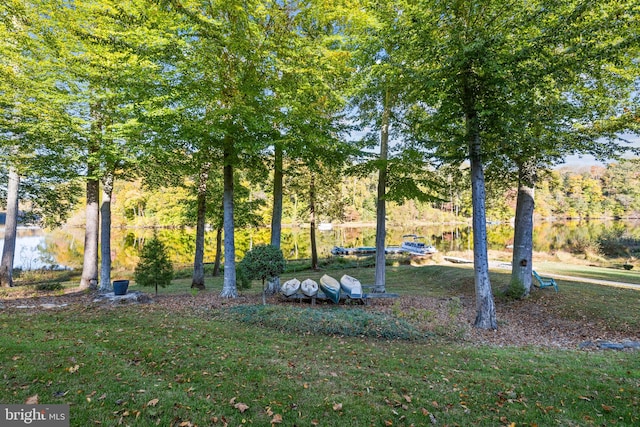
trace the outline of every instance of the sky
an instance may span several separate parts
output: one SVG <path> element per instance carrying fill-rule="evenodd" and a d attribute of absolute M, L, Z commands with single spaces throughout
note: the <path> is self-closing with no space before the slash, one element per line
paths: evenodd
<path fill-rule="evenodd" d="M 596 160 L 593 156 L 587 155 L 574 155 L 566 158 L 563 164 L 558 165 L 558 167 L 577 167 L 584 166 L 603 165 L 609 162 L 600 162 Z M 622 137 L 626 140 L 630 141 L 630 146 L 636 147 L 640 147 L 640 135 L 627 134 L 623 134 Z"/>

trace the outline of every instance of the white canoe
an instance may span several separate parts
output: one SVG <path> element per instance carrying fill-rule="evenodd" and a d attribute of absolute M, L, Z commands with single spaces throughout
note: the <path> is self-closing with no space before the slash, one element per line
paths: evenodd
<path fill-rule="evenodd" d="M 334 303 L 338 303 L 340 299 L 340 291 L 341 287 L 339 282 L 334 278 L 325 274 L 320 279 L 319 287 L 327 298 L 331 299 Z"/>
<path fill-rule="evenodd" d="M 303 294 L 307 296 L 312 297 L 316 295 L 318 291 L 318 283 L 311 279 L 306 279 L 301 282 L 300 288 Z"/>
<path fill-rule="evenodd" d="M 300 288 L 300 281 L 295 278 L 292 279 L 287 281 L 281 286 L 281 293 L 286 296 L 290 296 L 296 293 Z"/>
<path fill-rule="evenodd" d="M 361 282 L 357 279 L 351 276 L 347 275 L 343 275 L 340 280 L 340 284 L 343 291 L 352 298 L 362 298 L 362 287 Z"/>

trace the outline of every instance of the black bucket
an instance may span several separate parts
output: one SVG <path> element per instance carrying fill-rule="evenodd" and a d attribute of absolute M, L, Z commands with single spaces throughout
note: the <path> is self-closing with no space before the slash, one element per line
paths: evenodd
<path fill-rule="evenodd" d="M 127 292 L 128 287 L 129 283 L 129 280 L 115 280 L 114 279 L 113 284 L 114 295 L 125 295 Z"/>

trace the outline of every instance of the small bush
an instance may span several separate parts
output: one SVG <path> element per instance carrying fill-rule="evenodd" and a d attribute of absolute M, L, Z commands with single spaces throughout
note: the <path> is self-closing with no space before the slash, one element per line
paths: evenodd
<path fill-rule="evenodd" d="M 41 283 L 37 285 L 35 289 L 38 291 L 56 291 L 61 290 L 64 288 L 62 284 L 58 282 L 53 282 L 49 283 Z"/>
<path fill-rule="evenodd" d="M 263 295 L 263 304 L 266 304 L 266 297 L 265 280 L 277 277 L 284 272 L 285 266 L 285 261 L 281 250 L 277 247 L 273 245 L 258 245 L 246 253 L 245 256 L 239 264 L 236 274 L 236 282 L 246 280 L 252 280 L 257 279 L 262 281 Z"/>
<path fill-rule="evenodd" d="M 567 245 L 571 253 L 576 254 L 601 254 L 601 249 L 600 243 L 597 239 L 587 236 L 579 235 L 567 241 Z"/>
<path fill-rule="evenodd" d="M 509 286 L 504 290 L 504 296 L 511 299 L 521 299 L 525 293 L 525 285 L 518 280 L 510 282 Z"/>
<path fill-rule="evenodd" d="M 244 268 L 240 267 L 236 269 L 236 285 L 239 290 L 246 290 L 251 288 L 251 281 L 248 277 L 246 272 Z"/>

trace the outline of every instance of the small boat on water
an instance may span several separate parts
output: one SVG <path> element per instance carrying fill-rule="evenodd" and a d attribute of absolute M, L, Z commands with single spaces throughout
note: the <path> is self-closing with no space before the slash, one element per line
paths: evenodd
<path fill-rule="evenodd" d="M 343 275 L 340 280 L 340 284 L 341 288 L 349 297 L 354 298 L 362 298 L 362 287 L 361 282 L 357 279 L 351 276 L 347 275 Z"/>
<path fill-rule="evenodd" d="M 409 253 L 413 255 L 429 255 L 437 252 L 437 249 L 431 245 L 427 245 L 423 240 L 424 238 L 411 233 L 410 235 L 403 235 L 404 240 L 401 245 L 401 247 L 404 251 Z"/>
<path fill-rule="evenodd" d="M 339 246 L 335 246 L 330 252 L 334 255 L 370 255 L 376 253 L 376 247 L 360 247 L 348 248 Z"/>
<path fill-rule="evenodd" d="M 301 285 L 300 281 L 295 278 L 294 278 L 287 281 L 283 284 L 282 285 L 280 290 L 283 295 L 288 296 L 294 295 L 300 289 L 300 285 Z"/>
<path fill-rule="evenodd" d="M 311 279 L 306 279 L 301 282 L 300 287 L 301 292 L 305 295 L 309 297 L 312 297 L 316 295 L 318 291 L 318 283 Z"/>
<path fill-rule="evenodd" d="M 388 254 L 400 254 L 406 251 L 399 246 L 387 246 L 385 249 L 385 253 Z"/>
<path fill-rule="evenodd" d="M 318 226 L 318 230 L 321 231 L 329 231 L 333 229 L 332 223 L 321 222 Z"/>
<path fill-rule="evenodd" d="M 454 263 L 463 264 L 469 263 L 473 263 L 473 260 L 466 259 L 464 258 L 448 256 L 443 257 L 444 260 Z"/>
<path fill-rule="evenodd" d="M 327 298 L 331 299 L 334 303 L 338 303 L 340 299 L 340 293 L 341 287 L 339 282 L 334 278 L 325 274 L 320 278 L 319 287 L 321 291 L 325 294 Z"/>

